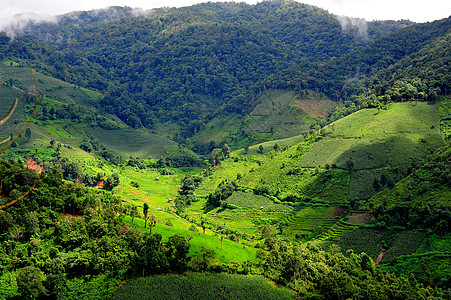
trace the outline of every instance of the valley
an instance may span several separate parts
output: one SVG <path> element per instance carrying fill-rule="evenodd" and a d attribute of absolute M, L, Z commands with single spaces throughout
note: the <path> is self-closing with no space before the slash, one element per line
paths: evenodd
<path fill-rule="evenodd" d="M 81 14 L 78 19 L 61 16 L 60 25 L 32 25 L 21 36 L 0 45 L 0 116 L 7 116 L 16 98 L 19 102 L 10 119 L 0 126 L 1 155 L 0 216 L 0 299 L 39 298 L 134 299 L 146 294 L 179 297 L 189 291 L 190 297 L 283 299 L 298 298 L 327 299 L 362 298 L 446 298 L 450 296 L 451 164 L 450 136 L 451 120 L 449 18 L 425 24 L 398 22 L 368 22 L 370 35 L 367 40 L 343 31 L 334 16 L 319 8 L 290 1 L 266 1 L 258 4 L 210 3 L 158 12 L 151 16 L 134 16 L 128 8 L 113 8 L 118 16 Z M 10 146 L 4 146 L 19 133 L 32 113 L 32 121 Z M 68 43 L 50 37 L 50 32 L 66 38 L 76 28 Z M 394 45 L 401 40 L 407 45 L 402 52 Z M 35 111 L 32 107 L 37 96 L 39 102 Z M 111 40 L 101 42 L 106 33 Z M 384 58 L 376 50 L 384 48 Z M 277 25 L 274 20 L 286 20 Z"/>

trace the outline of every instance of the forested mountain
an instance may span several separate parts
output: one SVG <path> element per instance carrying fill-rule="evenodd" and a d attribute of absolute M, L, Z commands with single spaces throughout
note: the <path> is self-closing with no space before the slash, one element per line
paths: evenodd
<path fill-rule="evenodd" d="M 9 55 L 25 58 L 39 58 L 39 63 L 31 63 L 36 67 L 55 77 L 86 87 L 104 92 L 106 96 L 101 105 L 108 112 L 114 113 L 132 127 L 153 126 L 155 122 L 171 121 L 196 127 L 196 123 L 208 121 L 220 112 L 235 112 L 243 114 L 252 109 L 252 102 L 262 89 L 269 87 L 291 86 L 298 78 L 284 78 L 282 83 L 270 77 L 293 68 L 298 75 L 301 71 L 302 87 L 324 92 L 332 98 L 341 90 L 347 77 L 356 75 L 362 63 L 369 64 L 368 44 L 382 36 L 396 32 L 413 24 L 406 21 L 368 23 L 343 17 L 339 18 L 319 8 L 290 1 L 266 1 L 255 5 L 228 3 L 210 3 L 179 9 L 157 10 L 146 12 L 116 7 L 104 11 L 84 12 L 60 16 L 58 24 L 47 24 L 29 27 L 23 35 L 16 37 L 9 46 Z M 358 61 L 349 64 L 349 59 L 342 59 L 340 63 L 335 63 L 336 58 L 347 55 L 351 50 Z M 406 53 L 393 56 L 393 61 L 402 58 Z M 430 39 L 439 34 L 432 35 L 427 32 L 426 36 Z M 354 53 L 362 50 L 361 58 Z M 404 43 L 413 43 L 417 41 L 408 40 Z M 338 95 L 343 98 L 349 95 Z"/>

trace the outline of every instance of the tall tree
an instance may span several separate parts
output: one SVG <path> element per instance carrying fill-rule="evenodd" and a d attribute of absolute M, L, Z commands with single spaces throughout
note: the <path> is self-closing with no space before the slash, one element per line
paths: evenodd
<path fill-rule="evenodd" d="M 147 222 L 147 218 L 149 207 L 150 206 L 146 203 L 144 203 L 143 206 L 143 211 L 145 222 L 145 229 L 146 227 Z"/>

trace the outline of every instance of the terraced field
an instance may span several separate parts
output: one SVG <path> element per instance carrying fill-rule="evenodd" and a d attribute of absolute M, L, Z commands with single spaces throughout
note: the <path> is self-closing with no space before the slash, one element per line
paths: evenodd
<path fill-rule="evenodd" d="M 276 224 L 285 217 L 291 216 L 291 212 L 275 211 L 263 211 L 258 209 L 254 209 L 242 208 L 244 209 L 230 210 L 231 209 L 223 210 L 214 210 L 203 216 L 210 222 L 222 226 L 226 226 L 233 229 L 241 231 L 243 233 L 254 235 L 254 237 L 258 237 L 260 234 L 261 227 L 266 224 Z"/>
<path fill-rule="evenodd" d="M 315 240 L 318 241 L 333 240 L 335 241 L 340 239 L 341 235 L 347 232 L 352 231 L 357 228 L 358 228 L 358 225 L 351 224 L 346 222 L 342 220 L 339 220 L 327 230 L 322 232 Z"/>

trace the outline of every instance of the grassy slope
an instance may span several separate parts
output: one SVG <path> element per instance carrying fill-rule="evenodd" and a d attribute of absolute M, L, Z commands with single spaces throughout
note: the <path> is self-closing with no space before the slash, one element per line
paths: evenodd
<path fill-rule="evenodd" d="M 47 144 L 53 139 L 77 148 L 85 136 L 92 136 L 104 145 L 111 151 L 123 156 L 160 157 L 164 154 L 164 146 L 176 144 L 168 139 L 151 133 L 145 130 L 124 129 L 120 130 L 104 130 L 100 128 L 93 129 L 89 124 L 80 124 L 67 120 L 59 120 L 40 122 L 39 117 L 34 117 L 40 128 L 32 127 L 38 134 L 31 137 L 33 142 L 28 145 L 33 148 L 39 145 Z M 36 72 L 40 93 L 45 96 L 40 100 L 56 107 L 66 104 L 80 104 L 96 111 L 96 107 L 103 95 L 97 92 L 75 86 L 71 84 Z M 9 130 L 14 122 L 25 120 L 23 98 L 23 91 L 27 91 L 35 85 L 31 69 L 14 64 L 11 66 L 10 61 L 3 61 L 0 65 L 0 73 L 4 81 L 8 82 L 12 78 L 14 87 L 0 86 L 0 115 L 5 115 L 15 97 L 22 100 L 14 116 L 2 130 Z M 14 130 L 18 131 L 20 127 L 15 126 Z M 0 135 L 1 139 L 6 135 Z M 36 136 L 37 141 L 33 141 Z"/>
<path fill-rule="evenodd" d="M 227 160 L 217 169 L 213 170 L 196 191 L 197 196 L 204 197 L 214 191 L 223 179 L 235 180 L 239 172 L 242 176 L 238 184 L 253 189 L 262 184 L 274 189 L 277 197 L 282 198 L 291 195 L 308 195 L 308 199 L 302 199 L 312 203 L 323 203 L 323 207 L 306 207 L 290 213 L 291 207 L 284 211 L 276 211 L 279 204 L 269 204 L 269 198 L 241 192 L 233 196 L 230 203 L 244 207 L 236 210 L 214 210 L 203 216 L 213 225 L 223 225 L 258 238 L 260 229 L 263 224 L 277 225 L 285 237 L 292 238 L 297 234 L 306 241 L 321 236 L 321 231 L 332 229 L 337 220 L 333 216 L 333 206 L 327 207 L 328 203 L 337 205 L 347 203 L 349 195 L 369 195 L 367 186 L 361 191 L 355 192 L 385 172 L 391 176 L 390 169 L 394 166 L 402 170 L 408 167 L 413 161 L 425 156 L 427 147 L 433 148 L 442 143 L 438 131 L 438 106 L 424 103 L 399 103 L 392 105 L 388 111 L 362 110 L 327 127 L 327 137 L 315 143 L 311 140 L 304 141 L 300 136 L 278 141 L 278 146 L 293 146 L 282 152 L 272 150 L 273 142 L 263 144 L 265 154 L 257 154 L 258 145 L 251 147 L 245 156 L 243 149 L 236 152 L 244 156 Z M 191 254 L 200 254 L 200 245 L 206 245 L 217 251 L 219 261 L 229 262 L 237 258 L 244 259 L 255 259 L 255 249 L 247 247 L 248 254 L 242 254 L 242 245 L 224 239 L 224 252 L 220 248 L 220 238 L 210 235 L 199 235 L 187 230 L 192 224 L 172 214 L 166 199 L 176 194 L 178 183 L 184 174 L 177 174 L 167 178 L 161 175 L 160 181 L 155 181 L 156 173 L 139 173 L 124 170 L 120 171 L 122 184 L 118 192 L 129 203 L 139 205 L 146 201 L 151 207 L 151 213 L 155 215 L 160 222 L 154 229 L 166 238 L 176 233 L 186 236 L 193 236 L 191 242 Z M 33 130 L 32 146 L 36 147 L 39 140 L 43 148 L 51 138 L 48 132 L 62 139 L 69 140 L 77 135 L 79 128 L 67 129 L 59 123 L 45 126 L 46 132 L 39 128 Z M 333 164 L 343 167 L 347 157 L 353 157 L 356 170 L 349 177 L 349 172 L 342 170 L 313 170 L 317 165 L 324 167 L 326 163 Z M 69 155 L 86 162 L 87 166 L 92 165 L 92 158 L 86 158 L 85 153 L 78 153 L 76 149 L 63 149 L 63 155 Z M 198 218 L 203 212 L 205 201 L 198 201 L 191 207 L 189 213 L 192 219 Z M 117 139 L 117 135 L 109 132 L 96 135 L 111 135 L 106 140 Z M 128 186 L 132 180 L 140 184 L 140 190 Z M 134 223 L 141 227 L 145 221 L 136 217 Z M 5 94 L 8 99 L 15 90 L 9 88 Z M 170 219 L 175 228 L 164 225 Z M 104 166 L 102 170 L 117 171 Z M 258 207 L 264 205 L 267 209 L 262 210 Z M 157 208 L 164 208 L 160 212 Z"/>
<path fill-rule="evenodd" d="M 351 248 L 355 251 L 363 251 L 369 254 L 374 258 L 382 252 L 380 244 L 383 240 L 388 248 L 381 262 L 383 270 L 407 277 L 413 274 L 418 281 L 427 284 L 440 285 L 441 280 L 447 281 L 451 264 L 450 234 L 440 236 L 422 231 L 400 230 L 380 230 L 363 228 L 343 235 L 339 242 L 343 249 Z M 449 158 L 451 154 L 451 149 L 445 147 L 428 156 L 428 159 L 414 173 L 397 183 L 393 189 L 385 189 L 367 201 L 379 205 L 385 203 L 387 210 L 397 205 L 419 207 L 426 205 L 435 204 L 449 206 L 449 199 L 451 199 L 451 187 L 438 180 L 436 167 L 437 161 L 441 168 L 449 167 Z M 450 97 L 441 99 L 440 104 L 441 132 L 444 137 L 448 136 L 449 129 Z M 421 116 L 425 128 L 431 121 L 425 116 Z"/>
<path fill-rule="evenodd" d="M 308 131 L 315 118 L 324 118 L 335 107 L 335 103 L 323 95 L 306 90 L 305 95 L 295 95 L 294 92 L 285 90 L 269 90 L 262 93 L 255 101 L 255 108 L 245 117 L 231 114 L 225 115 L 219 115 L 206 124 L 202 131 L 189 139 L 194 143 L 198 141 L 214 141 L 218 142 L 228 139 L 232 140 L 231 145 L 235 148 L 244 147 L 245 144 L 252 144 L 259 141 L 267 141 L 285 139 L 298 136 L 301 132 Z M 246 139 L 235 141 L 234 137 L 243 133 L 246 135 Z M 251 151 L 256 148 L 251 146 Z M 296 138 L 297 143 L 300 138 Z"/>
<path fill-rule="evenodd" d="M 302 141 L 301 137 L 264 143 L 264 154 L 258 154 L 258 145 L 251 147 L 246 155 L 243 149 L 236 151 L 234 158 L 226 160 L 217 168 L 213 169 L 196 190 L 198 196 L 204 197 L 213 192 L 222 180 L 236 180 L 237 172 L 243 176 L 236 182 L 246 190 L 250 188 L 249 192 L 235 192 L 228 202 L 242 208 L 231 210 L 218 209 L 208 212 L 205 216 L 211 223 L 224 224 L 230 227 L 249 234 L 257 234 L 263 222 L 255 222 L 255 218 L 266 219 L 267 223 L 282 228 L 283 235 L 292 238 L 297 234 L 306 240 L 316 237 L 337 238 L 343 232 L 352 231 L 355 227 L 339 223 L 333 216 L 333 206 L 348 205 L 350 199 L 368 199 L 376 193 L 373 187 L 374 178 L 380 179 L 383 174 L 395 182 L 403 176 L 407 168 L 425 158 L 429 151 L 443 144 L 439 130 L 438 104 L 408 102 L 410 103 L 393 103 L 388 110 L 367 109 L 359 111 L 326 127 L 326 136 L 317 141 L 313 139 Z M 273 203 L 268 205 L 269 198 L 255 195 L 250 191 L 263 185 L 268 187 L 278 199 L 294 196 L 308 206 L 292 214 L 290 206 L 283 212 L 277 212 L 278 206 Z M 206 200 L 201 200 L 188 209 L 192 213 L 202 213 Z M 346 161 L 351 157 L 355 163 L 355 170 L 351 172 L 344 170 Z M 280 146 L 292 146 L 282 151 L 273 151 L 275 142 Z M 323 207 L 329 207 L 329 213 L 321 213 L 321 207 L 314 208 L 322 203 Z M 337 164 L 338 169 L 325 169 L 326 164 Z M 307 215 L 320 213 L 317 217 Z"/>
<path fill-rule="evenodd" d="M 21 99 L 22 93 L 17 89 L 5 86 L 6 85 L 0 85 L 0 118 L 2 119 L 7 116 L 11 109 L 14 103 L 14 99 Z M 22 101 L 19 101 L 18 105 L 14 114 L 10 118 L 4 125 L 0 127 L 0 140 L 3 140 L 9 136 L 11 132 L 11 130 L 15 131 L 14 124 L 20 122 L 24 120 L 24 106 Z"/>
<path fill-rule="evenodd" d="M 224 238 L 222 248 L 221 250 L 221 240 L 220 236 L 208 234 L 201 234 L 201 228 L 199 228 L 199 233 L 175 227 L 171 227 L 158 222 L 156 226 L 152 229 L 152 233 L 158 233 L 162 235 L 164 241 L 167 241 L 169 237 L 176 234 L 190 239 L 190 248 L 189 255 L 194 256 L 201 256 L 201 245 L 214 250 L 216 254 L 215 259 L 217 262 L 226 263 L 236 262 L 243 263 L 248 260 L 256 262 L 256 248 L 246 246 L 240 243 L 229 240 Z M 149 230 L 144 228 L 144 220 L 136 217 L 133 224 L 138 227 L 143 231 L 147 231 Z M 131 217 L 126 216 L 124 220 L 131 223 Z M 159 221 L 159 216 L 156 215 L 157 221 Z"/>
<path fill-rule="evenodd" d="M 351 198 L 358 199 L 367 199 L 376 193 L 371 184 L 374 180 L 384 174 L 396 182 L 406 172 L 408 168 L 419 163 L 432 150 L 444 144 L 439 131 L 439 118 L 438 105 L 422 102 L 416 103 L 411 102 L 407 103 L 393 103 L 388 110 L 367 109 L 361 110 L 326 127 L 327 137 L 314 145 L 298 164 L 302 167 L 312 167 L 316 165 L 321 166 L 335 164 L 339 167 L 346 168 L 346 161 L 352 159 L 355 163 L 350 185 Z"/>

